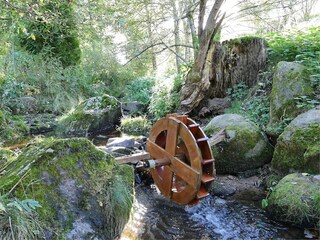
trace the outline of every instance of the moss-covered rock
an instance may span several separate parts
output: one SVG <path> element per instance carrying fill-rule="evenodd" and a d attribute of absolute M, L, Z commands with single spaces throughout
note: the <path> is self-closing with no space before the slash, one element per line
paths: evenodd
<path fill-rule="evenodd" d="M 291 171 L 299 171 L 313 173 L 320 173 L 320 109 L 313 109 L 300 115 L 293 120 L 285 129 L 278 139 L 275 149 L 272 164 L 273 167 L 283 172 L 287 173 Z"/>
<path fill-rule="evenodd" d="M 60 136 L 77 136 L 82 137 L 87 136 L 94 133 L 98 133 L 111 131 L 115 129 L 117 125 L 119 125 L 122 114 L 121 104 L 115 97 L 111 96 L 104 94 L 106 95 L 94 97 L 86 100 L 76 107 L 76 109 L 72 112 L 58 120 L 57 133 Z"/>
<path fill-rule="evenodd" d="M 100 151 L 89 140 L 76 138 L 57 140 L 47 139 L 34 145 L 30 145 L 13 161 L 8 165 L 0 179 L 0 189 L 4 194 L 14 187 L 12 192 L 13 196 L 22 199 L 28 198 L 37 200 L 43 207 L 38 210 L 41 223 L 46 226 L 46 239 L 91 239 L 95 237 L 99 239 L 112 239 L 120 233 L 129 216 L 132 204 L 133 182 L 134 177 L 131 167 L 117 165 L 112 156 Z"/>
<path fill-rule="evenodd" d="M 272 89 L 270 101 L 270 123 L 274 123 L 278 122 L 282 119 L 289 118 L 293 118 L 300 114 L 304 109 L 296 107 L 296 102 L 294 98 L 301 96 L 309 96 L 313 93 L 311 82 L 309 77 L 304 72 L 305 67 L 299 63 L 291 62 L 279 62 L 275 70 L 275 73 L 273 79 Z"/>
<path fill-rule="evenodd" d="M 271 217 L 275 219 L 295 226 L 304 227 L 312 227 L 317 228 L 319 227 L 320 213 L 320 175 L 315 176 L 311 176 L 307 174 L 295 173 L 286 176 L 279 182 L 271 193 L 268 199 L 268 207 L 267 209 Z"/>
<path fill-rule="evenodd" d="M 150 130 L 151 126 L 150 122 L 147 121 L 149 120 L 145 117 L 140 116 L 136 117 L 125 117 L 121 119 L 121 123 L 119 129 L 121 132 L 127 134 L 137 136 L 144 135 L 146 136 Z"/>
<path fill-rule="evenodd" d="M 224 141 L 216 145 L 211 146 L 215 160 L 217 173 L 229 173 L 233 174 L 257 168 L 262 166 L 267 162 L 271 161 L 273 150 L 266 137 L 255 124 L 236 114 L 225 114 L 213 118 L 208 125 L 204 129 L 207 135 L 212 136 L 221 129 L 225 129 L 227 137 Z"/>

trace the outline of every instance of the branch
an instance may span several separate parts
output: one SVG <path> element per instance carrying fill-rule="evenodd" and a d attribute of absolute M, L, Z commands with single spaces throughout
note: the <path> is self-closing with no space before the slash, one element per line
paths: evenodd
<path fill-rule="evenodd" d="M 147 47 L 141 51 L 133 57 L 127 61 L 124 65 L 124 66 L 128 64 L 133 60 L 137 58 L 145 52 L 151 48 L 152 48 L 159 45 L 163 45 L 166 47 L 161 50 L 157 52 L 155 52 L 155 54 L 163 52 L 163 51 L 168 49 L 169 50 L 175 54 L 177 56 L 183 61 L 186 63 L 188 63 L 188 62 L 171 49 L 172 47 L 179 46 L 187 48 L 193 48 L 193 46 L 181 44 L 175 45 L 176 44 L 168 46 L 163 42 L 159 42 L 154 44 L 153 44 Z"/>
<path fill-rule="evenodd" d="M 154 46 L 161 45 L 162 43 L 161 41 L 160 43 L 156 43 L 149 46 L 141 51 L 124 64 L 124 66 L 128 64 L 133 60 L 136 58 L 137 58 L 141 55 L 146 51 L 151 48 L 156 47 Z"/>
<path fill-rule="evenodd" d="M 188 62 L 173 50 L 163 42 L 163 45 L 170 51 L 174 54 L 180 59 L 187 64 L 188 64 Z"/>

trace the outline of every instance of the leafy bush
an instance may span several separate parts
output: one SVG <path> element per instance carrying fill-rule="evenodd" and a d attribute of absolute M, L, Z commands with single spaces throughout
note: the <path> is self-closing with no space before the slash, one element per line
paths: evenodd
<path fill-rule="evenodd" d="M 149 105 L 152 92 L 152 88 L 155 84 L 155 80 L 154 78 L 142 77 L 144 78 L 139 78 L 135 79 L 128 84 L 126 88 L 126 94 L 124 98 L 125 101 L 136 101 Z"/>
<path fill-rule="evenodd" d="M 269 59 L 271 65 L 275 65 L 280 61 L 296 61 L 306 66 L 306 74 L 311 76 L 311 79 L 315 90 L 320 91 L 320 31 L 320 27 L 315 27 L 303 31 L 299 31 L 284 33 L 272 33 L 267 36 L 266 37 L 269 47 Z"/>
<path fill-rule="evenodd" d="M 237 84 L 232 88 L 228 88 L 227 91 L 227 96 L 228 96 L 233 100 L 243 100 L 245 98 L 248 93 L 248 86 L 244 83 L 242 82 Z"/>
<path fill-rule="evenodd" d="M 119 128 L 120 131 L 127 134 L 132 135 L 147 135 L 151 127 L 151 125 L 148 121 L 146 117 L 142 116 L 138 116 L 140 117 L 125 117 L 121 119 L 121 124 Z"/>
<path fill-rule="evenodd" d="M 155 118 L 159 118 L 165 116 L 166 114 L 175 112 L 178 108 L 180 104 L 180 90 L 183 82 L 181 75 L 176 75 L 173 79 L 171 78 L 162 79 L 158 80 L 152 90 L 153 90 L 149 107 L 150 112 L 152 113 Z"/>
<path fill-rule="evenodd" d="M 79 41 L 77 35 L 77 29 L 74 15 L 75 15 L 73 8 L 73 3 L 68 1 L 51 1 L 42 5 L 41 5 L 39 10 L 43 12 L 51 13 L 51 17 L 42 16 L 27 22 L 24 31 L 18 36 L 21 46 L 26 48 L 30 53 L 35 54 L 41 53 L 48 57 L 58 59 L 61 61 L 63 67 L 65 67 L 78 64 L 80 61 L 81 53 Z"/>

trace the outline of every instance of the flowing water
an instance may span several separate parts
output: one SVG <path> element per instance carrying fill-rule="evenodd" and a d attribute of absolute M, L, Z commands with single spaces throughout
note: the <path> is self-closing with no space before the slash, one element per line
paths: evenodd
<path fill-rule="evenodd" d="M 264 211 L 253 204 L 248 202 L 241 202 L 233 200 L 226 200 L 216 197 L 209 196 L 196 206 L 191 207 L 178 205 L 160 195 L 155 188 L 140 185 L 136 187 L 136 200 L 134 204 L 134 213 L 131 220 L 127 225 L 120 239 L 124 240 L 129 239 L 147 239 L 145 240 L 158 239 L 174 240 L 179 239 L 199 239 L 203 240 L 212 239 L 244 239 L 248 240 L 253 239 L 305 239 L 304 230 L 285 227 L 267 218 Z"/>
<path fill-rule="evenodd" d="M 252 202 L 236 200 L 226 200 L 216 197 L 210 196 L 204 199 L 197 205 L 192 207 L 179 205 L 163 197 L 153 185 L 149 186 L 142 183 L 135 186 L 135 199 L 132 216 L 120 237 L 121 240 L 132 240 L 137 239 L 146 240 L 159 239 L 172 240 L 185 239 L 216 240 L 242 239 L 246 240 L 275 239 L 305 239 L 308 235 L 301 229 L 289 228 L 271 220 L 267 217 L 265 211 L 257 206 L 257 202 Z M 92 139 L 96 145 L 105 145 L 107 138 L 102 136 Z M 309 234 L 309 238 L 314 236 Z M 114 134 L 115 138 L 118 135 Z"/>

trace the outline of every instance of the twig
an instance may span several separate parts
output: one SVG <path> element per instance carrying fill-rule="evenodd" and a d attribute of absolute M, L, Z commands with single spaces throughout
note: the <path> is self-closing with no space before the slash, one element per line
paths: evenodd
<path fill-rule="evenodd" d="M 27 170 L 27 171 L 18 181 L 10 190 L 8 193 L 9 194 L 14 190 L 16 186 L 20 183 L 25 176 L 29 173 L 30 169 Z"/>
<path fill-rule="evenodd" d="M 11 217 L 9 215 L 9 220 L 10 228 L 13 240 L 15 240 L 14 234 L 11 221 Z"/>

